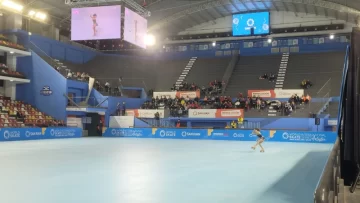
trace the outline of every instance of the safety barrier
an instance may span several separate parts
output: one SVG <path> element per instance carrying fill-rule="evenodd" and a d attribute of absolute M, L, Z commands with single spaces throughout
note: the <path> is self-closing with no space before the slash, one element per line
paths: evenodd
<path fill-rule="evenodd" d="M 82 137 L 82 129 L 80 128 L 73 128 L 60 127 L 56 128 L 4 128 L 0 129 L 0 142 L 3 141 L 13 141 L 28 140 L 49 139 L 71 138 L 77 138 Z"/>
<path fill-rule="evenodd" d="M 252 134 L 252 130 L 223 129 L 195 129 L 163 128 L 107 128 L 103 134 L 104 137 L 124 137 L 147 138 L 158 138 L 181 139 L 196 139 L 219 140 L 249 141 L 254 141 L 257 137 L 256 135 Z M 267 141 L 282 142 L 295 142 L 318 143 L 334 143 L 337 137 L 336 133 L 332 132 L 314 132 L 294 131 L 272 130 L 262 130 L 261 133 L 265 137 Z"/>

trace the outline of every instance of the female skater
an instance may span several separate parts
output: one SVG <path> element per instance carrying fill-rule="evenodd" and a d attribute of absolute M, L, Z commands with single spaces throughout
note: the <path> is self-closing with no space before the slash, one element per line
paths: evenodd
<path fill-rule="evenodd" d="M 264 142 L 265 138 L 265 137 L 261 135 L 260 129 L 256 128 L 255 128 L 252 133 L 253 134 L 257 136 L 258 138 L 255 145 L 252 148 L 254 151 L 258 145 L 259 145 L 261 149 L 260 152 L 264 152 L 264 149 L 261 144 Z"/>
<path fill-rule="evenodd" d="M 93 36 L 96 36 L 97 31 L 96 28 L 98 25 L 96 21 L 97 16 L 98 15 L 94 14 L 89 16 L 92 18 L 93 24 Z"/>

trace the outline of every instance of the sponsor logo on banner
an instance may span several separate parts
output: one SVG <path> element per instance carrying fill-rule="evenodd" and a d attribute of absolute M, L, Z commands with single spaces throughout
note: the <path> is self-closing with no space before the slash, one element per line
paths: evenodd
<path fill-rule="evenodd" d="M 176 131 L 165 130 L 161 130 L 159 134 L 160 134 L 160 137 L 175 137 L 176 135 Z"/>
<path fill-rule="evenodd" d="M 267 98 L 271 98 L 273 95 L 271 91 L 272 90 L 269 90 L 265 91 L 255 91 L 251 92 L 251 94 L 248 94 L 252 96 L 250 97 L 258 97 Z M 251 91 L 253 90 L 248 90 Z"/>
<path fill-rule="evenodd" d="M 277 89 L 273 90 L 248 90 L 248 96 L 256 97 L 269 98 L 290 98 L 292 95 L 297 94 L 298 96 L 302 96 L 304 94 L 304 90 L 302 89 L 286 89 L 278 90 L 280 89 Z"/>
<path fill-rule="evenodd" d="M 42 132 L 36 132 L 26 131 L 25 134 L 25 136 L 29 138 L 29 137 L 38 136 L 42 136 L 43 135 Z"/>
<path fill-rule="evenodd" d="M 153 109 L 133 109 L 131 110 L 126 110 L 127 116 L 132 116 L 142 118 L 153 118 L 155 117 L 155 113 L 158 112 L 160 116 L 160 118 L 164 118 L 164 110 L 162 109 L 157 109 L 159 110 Z"/>
<path fill-rule="evenodd" d="M 197 97 L 200 97 L 200 95 L 199 91 L 194 91 L 190 92 L 192 91 L 187 92 L 183 91 L 178 91 L 180 92 L 177 92 L 176 96 L 180 98 L 182 97 L 185 98 L 189 97 L 189 98 L 193 99 Z"/>
<path fill-rule="evenodd" d="M 171 98 L 175 98 L 177 93 L 175 91 L 173 92 L 153 92 L 153 97 L 157 98 L 156 97 L 162 98 L 161 97 Z"/>
<path fill-rule="evenodd" d="M 139 137 L 143 136 L 143 132 L 142 130 L 130 129 L 113 129 L 112 128 L 111 133 L 113 136 L 122 137 Z"/>
<path fill-rule="evenodd" d="M 287 141 L 291 141 L 308 142 L 325 142 L 326 140 L 326 135 L 321 133 L 301 132 L 284 132 L 282 135 L 282 139 Z"/>
<path fill-rule="evenodd" d="M 216 132 L 212 133 L 212 136 L 219 137 L 227 137 L 230 135 L 227 133 L 219 132 Z"/>
<path fill-rule="evenodd" d="M 20 131 L 17 131 L 5 130 L 3 134 L 4 138 L 4 139 L 8 140 L 9 139 L 16 138 L 20 138 Z"/>
<path fill-rule="evenodd" d="M 182 137 L 192 136 L 190 137 L 200 137 L 201 135 L 201 133 L 197 132 L 188 132 L 184 131 L 181 133 Z"/>
<path fill-rule="evenodd" d="M 281 90 L 275 89 L 277 90 L 274 90 L 276 97 L 277 98 L 289 98 L 294 95 L 297 94 L 299 96 L 305 95 L 304 94 L 304 90 L 302 89 L 285 89 Z"/>
<path fill-rule="evenodd" d="M 52 91 L 49 86 L 44 86 L 40 92 L 40 94 L 44 96 L 48 96 L 52 95 L 53 92 Z"/>
<path fill-rule="evenodd" d="M 58 128 L 60 129 L 51 129 L 50 131 L 50 135 L 54 137 L 72 137 L 76 136 L 76 130 L 74 129 L 64 129 Z"/>
<path fill-rule="evenodd" d="M 241 138 L 245 137 L 245 135 L 241 133 L 233 133 L 233 137 L 236 138 L 242 137 Z"/>
<path fill-rule="evenodd" d="M 217 116 L 215 115 L 217 110 L 215 109 L 189 109 L 189 117 L 192 118 L 214 118 Z"/>
<path fill-rule="evenodd" d="M 242 116 L 241 110 L 239 109 L 235 109 L 237 110 L 219 110 L 220 112 L 220 116 L 223 117 L 234 117 L 238 118 L 238 117 Z"/>

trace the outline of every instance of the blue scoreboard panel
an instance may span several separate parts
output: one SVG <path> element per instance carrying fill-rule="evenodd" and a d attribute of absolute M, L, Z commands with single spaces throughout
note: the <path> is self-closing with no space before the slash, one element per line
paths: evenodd
<path fill-rule="evenodd" d="M 253 27 L 254 33 L 252 34 L 257 35 L 264 35 L 269 34 L 270 30 L 270 16 L 269 12 L 257 12 L 255 13 L 249 13 L 237 14 L 233 15 L 232 24 L 233 37 L 234 36 L 244 36 L 251 35 L 251 30 Z"/>

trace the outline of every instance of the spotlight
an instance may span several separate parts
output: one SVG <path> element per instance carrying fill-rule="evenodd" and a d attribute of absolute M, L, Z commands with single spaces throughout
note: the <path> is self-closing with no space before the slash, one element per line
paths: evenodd
<path fill-rule="evenodd" d="M 10 80 L 10 82 L 13 82 L 15 80 Z"/>
<path fill-rule="evenodd" d="M 32 17 L 36 14 L 36 12 L 32 10 L 31 9 L 28 13 L 29 16 Z"/>
<path fill-rule="evenodd" d="M 213 42 L 212 45 L 214 48 L 216 46 L 216 42 Z"/>
<path fill-rule="evenodd" d="M 270 38 L 266 41 L 269 43 L 273 42 L 272 41 L 272 39 Z"/>
<path fill-rule="evenodd" d="M 334 39 L 334 35 L 332 34 L 330 34 L 329 39 L 332 39 L 330 40 Z"/>
<path fill-rule="evenodd" d="M 5 0 L 0 3 L 5 7 L 9 8 L 10 9 L 17 10 L 15 11 L 21 12 L 23 9 L 24 8 L 23 5 L 17 3 L 10 0 Z"/>
<path fill-rule="evenodd" d="M 145 37 L 145 44 L 149 46 L 151 46 L 155 45 L 156 41 L 155 37 L 151 34 L 147 34 Z"/>
<path fill-rule="evenodd" d="M 10 54 L 14 54 L 14 52 L 12 51 L 10 51 Z"/>
<path fill-rule="evenodd" d="M 28 35 L 32 35 L 32 33 L 30 32 L 28 32 Z"/>

